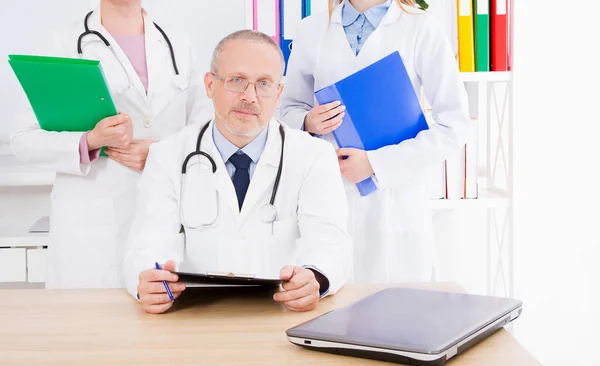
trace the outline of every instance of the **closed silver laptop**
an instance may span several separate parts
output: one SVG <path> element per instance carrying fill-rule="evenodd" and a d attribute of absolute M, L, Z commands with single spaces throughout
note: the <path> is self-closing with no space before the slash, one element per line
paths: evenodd
<path fill-rule="evenodd" d="M 415 365 L 440 365 L 497 331 L 519 316 L 522 310 L 522 302 L 515 299 L 403 288 L 389 288 L 364 298 L 348 306 L 329 312 L 286 331 L 289 341 L 301 346 L 316 350 L 338 354 Z"/>

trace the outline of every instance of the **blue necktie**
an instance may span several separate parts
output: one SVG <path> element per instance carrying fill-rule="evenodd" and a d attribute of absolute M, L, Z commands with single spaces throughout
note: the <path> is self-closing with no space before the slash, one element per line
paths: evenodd
<path fill-rule="evenodd" d="M 229 158 L 229 162 L 231 162 L 235 168 L 235 171 L 232 178 L 233 183 L 235 188 L 239 206 L 240 211 L 249 185 L 250 180 L 249 173 L 249 168 L 252 161 L 250 157 L 243 153 L 241 154 L 234 154 Z"/>

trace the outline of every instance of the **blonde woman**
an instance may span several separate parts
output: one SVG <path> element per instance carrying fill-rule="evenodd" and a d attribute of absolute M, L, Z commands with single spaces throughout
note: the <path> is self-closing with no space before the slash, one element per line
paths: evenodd
<path fill-rule="evenodd" d="M 337 146 L 331 133 L 339 126 L 344 115 L 344 106 L 336 102 L 317 106 L 314 92 L 341 79 L 395 51 L 400 53 L 416 92 L 422 88 L 433 110 L 434 121 L 429 129 L 402 143 L 370 151 L 351 149 L 338 149 L 338 156 L 349 156 L 339 161 L 349 203 L 349 229 L 354 241 L 353 283 L 427 281 L 432 279 L 434 240 L 426 174 L 429 168 L 442 163 L 447 156 L 465 143 L 469 124 L 467 97 L 450 44 L 436 17 L 420 9 L 413 0 L 333 0 L 328 13 L 315 14 L 302 20 L 287 69 L 286 85 L 281 102 L 281 117 L 288 125 L 304 130 Z M 372 176 L 378 187 L 374 193 L 364 197 L 360 196 L 354 184 Z"/>

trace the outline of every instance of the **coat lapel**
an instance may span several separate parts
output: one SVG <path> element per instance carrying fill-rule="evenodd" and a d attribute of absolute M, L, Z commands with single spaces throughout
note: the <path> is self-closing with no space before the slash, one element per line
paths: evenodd
<path fill-rule="evenodd" d="M 281 139 L 279 131 L 279 123 L 273 118 L 269 123 L 267 141 L 263 152 L 252 176 L 242 208 L 240 220 L 244 220 L 250 213 L 256 213 L 256 207 L 260 201 L 268 202 L 270 198 L 279 165 L 281 150 Z"/>
<path fill-rule="evenodd" d="M 236 217 L 239 215 L 239 209 L 236 192 L 231 178 L 228 173 L 223 160 L 214 142 L 212 130 L 215 122 L 212 120 L 204 135 L 201 146 L 201 150 L 204 151 L 211 156 L 215 163 L 217 168 L 215 175 L 217 190 L 220 196 L 220 199 L 225 200 L 230 209 L 235 213 Z"/>
<path fill-rule="evenodd" d="M 145 89 L 138 75 L 130 61 L 118 43 L 106 29 L 101 24 L 101 9 L 99 6 L 90 17 L 89 22 L 89 26 L 90 30 L 95 30 L 101 33 L 110 44 L 115 54 L 107 47 L 104 44 L 97 36 L 89 35 L 84 38 L 85 42 L 82 42 L 82 49 L 84 49 L 86 44 L 93 42 L 96 46 L 95 51 L 103 64 L 106 64 L 115 69 L 125 80 L 128 76 L 132 88 L 136 89 L 142 98 L 147 101 L 147 97 Z M 129 81 L 126 80 L 124 82 L 126 86 Z M 144 16 L 147 16 L 144 10 Z M 85 57 L 85 49 L 84 51 L 84 59 Z"/>
<path fill-rule="evenodd" d="M 171 63 L 169 46 L 167 42 L 163 36 L 156 27 L 149 15 L 145 13 L 144 18 L 146 55 L 148 75 L 148 91 L 147 96 L 150 103 L 158 88 L 165 87 L 160 79 L 166 77 L 171 81 L 175 74 Z"/>
<path fill-rule="evenodd" d="M 125 78 L 126 78 L 125 71 L 120 65 L 118 61 L 110 50 L 97 35 L 89 34 L 82 38 L 82 58 L 87 59 L 100 59 L 103 66 L 107 66 L 113 69 Z M 99 6 L 98 8 L 94 10 L 88 21 L 88 26 L 90 30 L 94 30 L 100 32 L 108 41 L 112 46 L 114 41 L 111 36 L 109 40 L 107 36 L 108 32 L 101 26 L 101 10 Z M 85 28 L 82 26 L 82 33 Z"/>

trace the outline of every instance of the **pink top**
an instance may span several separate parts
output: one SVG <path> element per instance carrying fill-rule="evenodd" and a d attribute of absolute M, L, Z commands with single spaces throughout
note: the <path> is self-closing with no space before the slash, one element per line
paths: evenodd
<path fill-rule="evenodd" d="M 111 34 L 125 53 L 139 77 L 147 92 L 148 86 L 148 73 L 146 59 L 145 34 L 133 36 L 119 36 Z M 88 164 L 98 159 L 100 153 L 100 149 L 89 151 L 87 143 L 87 133 L 85 133 L 80 140 L 79 148 L 80 156 L 80 164 Z"/>
<path fill-rule="evenodd" d="M 111 34 L 120 46 L 128 58 L 139 77 L 147 92 L 148 84 L 148 73 L 146 59 L 145 36 L 144 34 L 132 36 L 120 36 Z"/>

